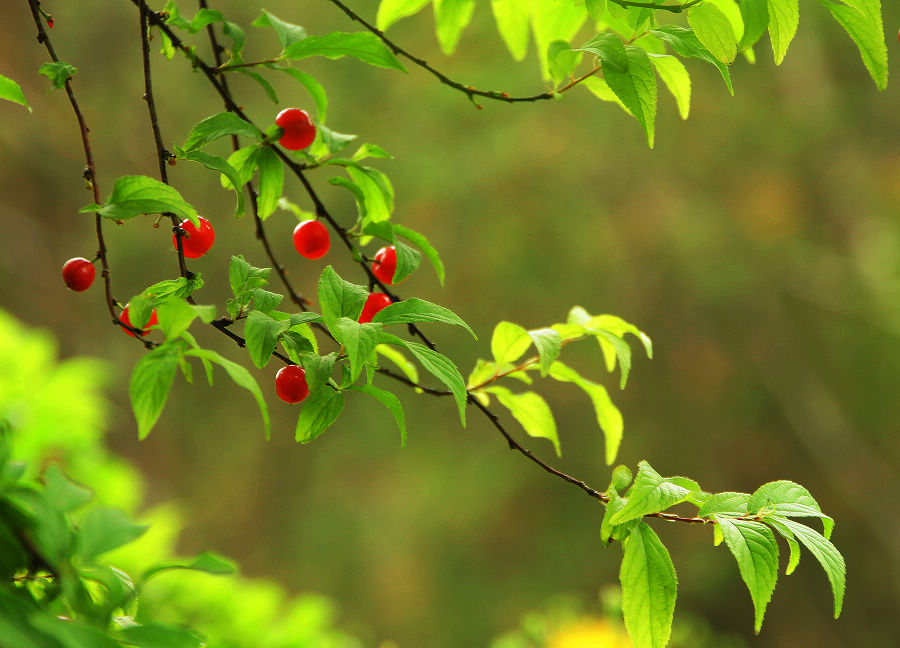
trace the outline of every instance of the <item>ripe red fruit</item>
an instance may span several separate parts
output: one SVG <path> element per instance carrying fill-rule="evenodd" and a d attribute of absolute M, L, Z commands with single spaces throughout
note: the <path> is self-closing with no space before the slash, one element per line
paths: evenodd
<path fill-rule="evenodd" d="M 317 259 L 325 255 L 328 251 L 330 247 L 330 240 L 328 230 L 320 221 L 314 220 L 306 220 L 299 223 L 295 228 L 293 232 L 293 243 L 299 254 L 309 259 Z"/>
<path fill-rule="evenodd" d="M 390 285 L 394 283 L 394 275 L 396 268 L 396 250 L 394 246 L 387 246 L 380 249 L 375 255 L 372 270 L 375 276 L 382 282 Z"/>
<path fill-rule="evenodd" d="M 366 323 L 371 322 L 372 318 L 381 310 L 393 303 L 391 299 L 388 295 L 381 293 L 371 293 L 367 298 L 358 321 L 360 323 Z"/>
<path fill-rule="evenodd" d="M 279 144 L 288 150 L 302 150 L 311 145 L 315 138 L 316 132 L 316 127 L 311 121 L 309 115 L 306 111 L 295 108 L 289 108 L 281 111 L 274 122 L 283 129 L 283 133 L 279 140 Z"/>
<path fill-rule="evenodd" d="M 80 292 L 89 288 L 93 283 L 96 273 L 96 269 L 93 263 L 82 257 L 77 257 L 68 260 L 62 267 L 62 276 L 67 287 L 72 290 Z"/>
<path fill-rule="evenodd" d="M 212 247 L 215 237 L 215 233 L 211 224 L 208 220 L 201 216 L 199 217 L 200 225 L 200 229 L 196 228 L 190 220 L 184 220 L 179 226 L 186 232 L 182 239 L 182 246 L 185 257 L 192 258 L 197 258 L 205 254 Z M 177 251 L 177 241 L 176 236 L 173 232 L 173 244 Z"/>
<path fill-rule="evenodd" d="M 276 373 L 275 380 L 275 384 L 276 392 L 279 398 L 288 403 L 296 403 L 302 401 L 308 395 L 309 391 L 305 376 L 305 372 L 300 366 L 291 364 L 282 368 Z"/>
<path fill-rule="evenodd" d="M 151 315 L 146 325 L 143 329 L 142 337 L 150 331 L 149 327 L 158 324 L 158 321 L 156 309 L 154 308 L 151 313 Z M 132 326 L 129 314 L 129 305 L 126 304 L 118 318 L 127 326 Z M 130 330 L 128 328 L 122 327 L 123 329 L 129 336 L 136 337 L 134 333 Z"/>

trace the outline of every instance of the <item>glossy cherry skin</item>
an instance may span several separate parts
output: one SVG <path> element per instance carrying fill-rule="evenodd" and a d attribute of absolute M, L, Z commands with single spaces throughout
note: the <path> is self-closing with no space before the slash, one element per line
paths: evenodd
<path fill-rule="evenodd" d="M 372 265 L 372 271 L 377 278 L 384 283 L 390 285 L 394 283 L 393 279 L 396 268 L 397 257 L 396 256 L 396 250 L 394 246 L 386 246 L 378 250 L 374 257 L 374 261 Z"/>
<path fill-rule="evenodd" d="M 295 228 L 293 232 L 293 242 L 295 247 L 299 254 L 309 259 L 318 259 L 325 255 L 328 251 L 330 247 L 330 238 L 327 228 L 320 221 L 314 220 L 306 220 L 299 223 Z"/>
<path fill-rule="evenodd" d="M 93 263 L 82 257 L 77 257 L 68 260 L 62 267 L 62 276 L 65 283 L 68 288 L 74 291 L 83 291 L 89 288 L 93 283 L 96 273 L 96 269 Z"/>
<path fill-rule="evenodd" d="M 305 399 L 309 392 L 304 370 L 300 366 L 291 364 L 282 368 L 276 373 L 275 380 L 275 384 L 276 392 L 279 398 L 288 403 L 296 403 Z"/>
<path fill-rule="evenodd" d="M 156 309 L 154 308 L 151 313 L 151 315 L 141 335 L 142 337 L 150 331 L 149 327 L 158 324 L 158 321 Z M 127 326 L 132 326 L 129 314 L 129 306 L 127 303 L 118 318 Z M 129 336 L 136 337 L 132 331 L 122 326 L 123 329 Z"/>
<path fill-rule="evenodd" d="M 367 298 L 358 321 L 360 323 L 366 323 L 371 322 L 373 317 L 381 310 L 393 303 L 391 299 L 388 295 L 381 293 L 371 293 Z"/>
<path fill-rule="evenodd" d="M 306 111 L 295 108 L 289 108 L 281 111 L 274 122 L 283 129 L 283 133 L 279 140 L 279 144 L 287 149 L 295 151 L 305 149 L 313 143 L 316 133 L 316 128 Z"/>
<path fill-rule="evenodd" d="M 190 220 L 183 220 L 180 226 L 186 234 L 182 238 L 182 246 L 185 258 L 197 258 L 207 253 L 212 246 L 215 238 L 215 233 L 211 224 L 208 220 L 201 216 L 199 217 L 200 225 L 200 229 L 196 228 Z M 173 244 L 177 251 L 177 239 L 175 234 L 173 234 Z"/>

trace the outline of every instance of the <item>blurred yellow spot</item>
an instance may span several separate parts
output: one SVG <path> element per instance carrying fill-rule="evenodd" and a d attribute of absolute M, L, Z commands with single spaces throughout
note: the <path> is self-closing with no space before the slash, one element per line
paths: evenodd
<path fill-rule="evenodd" d="M 549 639 L 547 648 L 631 648 L 632 645 L 624 629 L 605 620 L 590 618 L 585 618 L 554 633 Z"/>

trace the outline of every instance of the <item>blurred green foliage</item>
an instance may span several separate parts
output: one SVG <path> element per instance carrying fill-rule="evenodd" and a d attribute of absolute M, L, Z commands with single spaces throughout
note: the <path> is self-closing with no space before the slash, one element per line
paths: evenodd
<path fill-rule="evenodd" d="M 396 158 L 381 165 L 396 185 L 397 219 L 430 237 L 448 266 L 445 289 L 427 271 L 411 276 L 401 291 L 453 307 L 481 336 L 475 349 L 464 332 L 442 334 L 441 351 L 465 365 L 488 353 L 488 331 L 501 318 L 534 328 L 562 316 L 571 304 L 624 316 L 654 338 L 655 360 L 638 360 L 627 391 L 618 396 L 626 425 L 620 460 L 647 458 L 664 474 L 690 474 L 709 490 L 738 489 L 785 477 L 804 483 L 838 521 L 835 537 L 847 557 L 850 579 L 843 616 L 832 622 L 825 576 L 808 560 L 776 591 L 758 646 L 894 646 L 900 599 L 899 437 L 900 323 L 900 88 L 875 91 L 851 41 L 812 5 L 782 66 L 775 68 L 767 51 L 733 69 L 736 97 L 730 98 L 713 68 L 693 70 L 692 116 L 683 123 L 672 104 L 660 106 L 655 150 L 649 151 L 632 119 L 584 94 L 533 106 L 486 105 L 482 111 L 420 72 L 372 71 L 353 61 L 309 61 L 307 68 L 329 89 L 329 124 L 382 146 Z M 315 590 L 339 602 L 350 630 L 368 646 L 390 637 L 403 646 L 480 646 L 562 591 L 590 601 L 600 584 L 615 581 L 618 557 L 599 551 L 600 508 L 516 458 L 482 421 L 460 432 L 451 405 L 406 397 L 408 446 L 401 452 L 390 415 L 381 408 L 348 405 L 339 428 L 304 447 L 291 440 L 296 411 L 286 406 L 273 414 L 273 440 L 266 444 L 247 396 L 221 380 L 214 389 L 178 383 L 154 434 L 138 445 L 123 380 L 142 351 L 109 324 L 100 291 L 66 292 L 57 274 L 63 260 L 93 252 L 92 225 L 76 210 L 87 201 L 76 125 L 61 93 L 50 94 L 37 69 L 46 61 L 23 5 L 0 5 L 0 56 L 4 74 L 20 82 L 35 113 L 13 104 L 0 106 L 0 139 L 1 304 L 28 323 L 52 328 L 65 355 L 102 355 L 112 366 L 111 445 L 147 472 L 146 498 L 151 506 L 176 498 L 186 515 L 178 553 L 191 554 L 210 548 L 235 557 L 249 575 L 276 578 L 291 592 Z M 54 7 L 54 45 L 79 71 L 74 80 L 92 128 L 101 188 L 107 192 L 118 174 L 154 172 L 155 161 L 138 70 L 137 17 L 128 4 L 90 1 Z M 729 556 L 698 529 L 659 527 L 682 577 L 676 618 L 701 613 L 714 630 L 753 639 L 746 593 Z M 499 43 L 484 2 L 453 58 L 441 59 L 426 16 L 398 23 L 391 33 L 400 43 L 466 83 L 518 93 L 537 90 L 537 59 L 514 66 Z M 110 230 L 111 261 L 120 298 L 177 273 L 155 261 L 171 250 L 170 233 L 141 220 Z M 165 141 L 181 142 L 194 122 L 222 108 L 184 63 L 155 57 L 154 70 Z M 265 265 L 248 220 L 233 221 L 234 200 L 202 171 L 180 163 L 171 173 L 190 201 L 216 222 L 220 258 L 242 252 L 253 265 Z M 604 484 L 603 445 L 582 399 L 562 389 L 548 395 L 558 416 L 564 470 Z M 272 0 L 266 8 L 315 32 L 349 28 L 344 17 L 325 5 Z M 269 218 L 278 253 L 305 292 L 312 295 L 321 266 L 292 256 L 289 211 Z M 234 88 L 259 123 L 270 123 L 278 110 L 249 81 Z M 201 266 L 212 303 L 228 295 L 227 266 L 209 259 Z M 114 496 L 142 500 L 137 478 L 123 467 Z M 336 214 L 356 212 L 350 199 L 317 179 Z M 235 22 L 250 23 L 249 4 L 230 0 L 219 7 Z M 225 340 L 208 333 L 201 343 L 237 359 Z M 888 32 L 900 22 L 900 6 L 884 3 Z M 303 92 L 282 91 L 285 103 L 307 103 Z M 343 276 L 354 276 L 345 259 L 330 260 Z M 890 38 L 890 68 L 897 71 L 898 48 Z M 272 380 L 275 367 L 257 374 L 262 385 Z M 287 190 L 307 210 L 298 186 Z M 53 437 L 79 439 L 79 430 Z"/>
<path fill-rule="evenodd" d="M 337 614 L 334 604 L 320 595 L 306 594 L 289 597 L 281 586 L 268 581 L 231 576 L 235 567 L 227 560 L 207 554 L 192 560 L 173 560 L 173 548 L 184 518 L 175 505 L 165 503 L 139 515 L 150 527 L 131 522 L 125 512 L 134 514 L 141 502 L 143 479 L 124 461 L 108 452 L 103 443 L 103 425 L 107 404 L 102 392 L 104 368 L 101 362 L 77 357 L 58 362 L 53 337 L 43 331 L 27 328 L 0 309 L 0 535 L 0 567 L 4 581 L 0 590 L 0 644 L 7 648 L 93 648 L 122 643 L 152 648 L 208 645 L 225 648 L 283 647 L 354 648 L 362 644 L 333 626 Z"/>

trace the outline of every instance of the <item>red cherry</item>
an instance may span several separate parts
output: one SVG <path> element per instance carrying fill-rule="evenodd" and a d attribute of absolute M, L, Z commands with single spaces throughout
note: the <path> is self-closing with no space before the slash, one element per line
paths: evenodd
<path fill-rule="evenodd" d="M 205 254 L 212 247 L 215 237 L 215 233 L 211 223 L 202 216 L 198 218 L 200 222 L 200 227 L 198 230 L 189 219 L 184 220 L 179 226 L 186 232 L 182 237 L 182 245 L 184 256 L 190 258 L 197 258 Z M 173 233 L 173 244 L 177 251 L 177 242 L 176 235 Z"/>
<path fill-rule="evenodd" d="M 295 228 L 293 232 L 293 243 L 299 254 L 309 259 L 317 259 L 325 255 L 328 251 L 330 247 L 330 240 L 328 230 L 320 221 L 314 220 L 306 220 L 299 223 Z"/>
<path fill-rule="evenodd" d="M 366 323 L 371 322 L 373 317 L 381 310 L 393 303 L 391 299 L 388 295 L 381 293 L 371 293 L 367 298 L 358 321 L 360 323 Z"/>
<path fill-rule="evenodd" d="M 151 313 L 151 315 L 147 323 L 143 329 L 142 337 L 148 333 L 150 329 L 149 327 L 158 324 L 156 309 L 154 308 Z M 129 305 L 126 304 L 118 318 L 127 326 L 132 326 L 129 315 Z M 136 337 L 134 333 L 129 328 L 122 327 L 123 329 L 129 336 Z"/>
<path fill-rule="evenodd" d="M 306 111 L 295 108 L 289 108 L 281 111 L 274 122 L 284 130 L 278 144 L 289 150 L 302 150 L 311 145 L 315 138 L 316 132 L 316 127 L 311 121 L 309 115 Z"/>
<path fill-rule="evenodd" d="M 93 283 L 96 273 L 96 269 L 93 263 L 82 257 L 77 257 L 68 260 L 62 267 L 62 276 L 67 287 L 72 290 L 80 292 L 89 288 Z"/>
<path fill-rule="evenodd" d="M 305 376 L 305 372 L 300 366 L 291 364 L 282 368 L 276 373 L 275 380 L 275 384 L 276 392 L 279 398 L 288 403 L 296 403 L 301 401 L 307 397 L 309 390 Z"/>
<path fill-rule="evenodd" d="M 395 274 L 397 258 L 396 255 L 396 250 L 394 246 L 387 246 L 380 249 L 375 255 L 372 270 L 375 276 L 382 282 L 390 285 L 394 283 L 393 279 Z"/>

